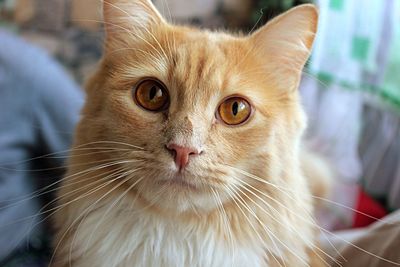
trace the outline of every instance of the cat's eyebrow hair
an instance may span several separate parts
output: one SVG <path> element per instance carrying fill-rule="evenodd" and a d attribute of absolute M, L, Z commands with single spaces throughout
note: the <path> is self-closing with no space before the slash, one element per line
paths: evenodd
<path fill-rule="evenodd" d="M 172 80 L 174 73 L 174 72 L 176 69 L 178 62 L 178 58 L 176 53 L 173 53 L 171 52 L 169 68 L 168 69 L 167 78 L 169 81 Z"/>
<path fill-rule="evenodd" d="M 206 60 L 205 49 L 204 47 L 199 50 L 198 53 L 198 58 L 197 71 L 196 71 L 199 78 L 201 79 L 203 77 L 205 66 L 206 68 Z"/>

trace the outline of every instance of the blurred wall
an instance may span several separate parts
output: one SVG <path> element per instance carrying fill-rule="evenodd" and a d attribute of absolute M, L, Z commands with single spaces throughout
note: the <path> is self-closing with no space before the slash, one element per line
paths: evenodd
<path fill-rule="evenodd" d="M 82 82 L 93 69 L 101 55 L 103 34 L 102 27 L 101 5 L 102 1 L 98 0 L 0 0 L 0 26 L 17 32 L 27 40 L 43 48 L 60 61 L 70 72 L 78 82 Z M 242 28 L 250 19 L 254 0 L 194 0 L 190 1 L 180 0 L 155 0 L 154 3 L 167 19 L 177 23 L 189 23 L 211 28 L 223 27 L 228 28 Z"/>
<path fill-rule="evenodd" d="M 101 55 L 103 34 L 102 29 L 101 0 L 0 0 L 0 26 L 16 31 L 28 41 L 44 48 L 67 68 L 77 81 L 81 83 L 93 69 Z M 186 23 L 214 29 L 219 28 L 229 29 L 235 31 L 250 31 L 253 27 L 262 25 L 269 19 L 294 5 L 300 4 L 311 0 L 287 0 L 283 1 L 271 0 L 153 0 L 154 3 L 167 20 L 177 23 Z"/>

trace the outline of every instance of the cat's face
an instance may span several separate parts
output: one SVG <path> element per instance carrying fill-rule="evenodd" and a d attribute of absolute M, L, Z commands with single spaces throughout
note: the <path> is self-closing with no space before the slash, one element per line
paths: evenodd
<path fill-rule="evenodd" d="M 135 145 L 141 149 L 125 147 L 113 157 L 126 159 L 125 168 L 132 171 L 130 183 L 142 198 L 160 208 L 182 212 L 194 208 L 198 211 L 213 209 L 219 204 L 216 198 L 226 201 L 246 184 L 256 186 L 258 182 L 247 173 L 273 180 L 292 167 L 300 136 L 305 124 L 296 91 L 302 67 L 308 56 L 316 26 L 316 13 L 312 6 L 303 7 L 281 16 L 249 37 L 242 37 L 170 25 L 165 22 L 151 4 L 147 0 L 114 1 L 104 2 L 105 22 L 107 33 L 105 55 L 99 70 L 89 84 L 87 102 L 81 124 L 87 133 L 81 133 L 81 143 L 106 140 Z"/>

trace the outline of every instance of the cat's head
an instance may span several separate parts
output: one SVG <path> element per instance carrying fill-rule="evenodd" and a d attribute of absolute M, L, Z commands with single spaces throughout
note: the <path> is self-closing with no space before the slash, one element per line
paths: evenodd
<path fill-rule="evenodd" d="M 280 180 L 289 179 L 286 174 L 297 170 L 297 152 L 300 137 L 305 126 L 305 120 L 299 101 L 297 89 L 303 67 L 310 53 L 317 25 L 317 10 L 311 5 L 300 6 L 276 18 L 249 36 L 233 35 L 222 32 L 214 32 L 169 24 L 154 7 L 149 0 L 105 0 L 103 5 L 106 34 L 104 57 L 97 72 L 88 84 L 86 105 L 78 133 L 78 144 L 100 141 L 115 142 L 115 148 L 124 148 L 111 156 L 121 161 L 131 178 L 129 182 L 142 198 L 160 208 L 183 212 L 194 208 L 198 211 L 217 208 L 216 198 L 227 201 L 247 185 L 259 186 L 259 178 L 272 183 L 280 183 Z"/>

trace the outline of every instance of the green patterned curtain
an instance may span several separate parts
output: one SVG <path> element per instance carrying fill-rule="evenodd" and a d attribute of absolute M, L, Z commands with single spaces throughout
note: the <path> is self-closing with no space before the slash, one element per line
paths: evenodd
<path fill-rule="evenodd" d="M 364 91 L 367 97 L 395 108 L 400 112 L 400 0 L 394 0 L 384 1 L 380 0 L 322 0 L 318 1 L 320 8 L 320 18 L 319 31 L 308 70 L 321 81 L 328 86 L 333 83 L 338 84 L 347 89 Z"/>

